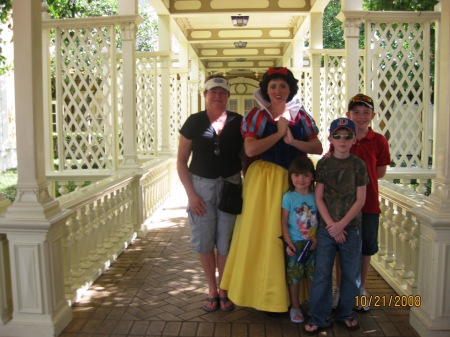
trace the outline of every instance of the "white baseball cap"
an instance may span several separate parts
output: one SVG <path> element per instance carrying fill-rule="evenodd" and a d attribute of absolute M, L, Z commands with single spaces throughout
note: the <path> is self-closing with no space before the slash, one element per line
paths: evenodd
<path fill-rule="evenodd" d="M 219 87 L 224 89 L 228 92 L 230 92 L 230 88 L 228 80 L 223 78 L 212 78 L 207 81 L 206 81 L 204 86 L 206 91 L 214 88 L 216 87 Z"/>

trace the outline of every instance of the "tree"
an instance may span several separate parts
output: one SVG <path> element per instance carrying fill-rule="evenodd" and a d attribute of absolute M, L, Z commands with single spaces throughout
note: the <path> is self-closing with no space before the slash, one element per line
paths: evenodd
<path fill-rule="evenodd" d="M 47 0 L 50 17 L 56 19 L 86 17 L 109 15 L 117 15 L 118 11 L 117 6 L 117 0 Z M 138 27 L 137 38 L 137 50 L 142 51 L 154 51 L 157 45 L 158 29 L 158 24 L 156 16 L 146 1 L 140 1 L 140 14 L 143 18 L 143 23 Z M 13 41 L 5 40 L 2 30 L 12 29 L 12 0 L 0 0 L 0 18 L 2 25 L 0 25 L 0 75 L 12 69 L 12 60 L 8 60 L 2 53 L 2 46 Z"/>
<path fill-rule="evenodd" d="M 323 25 L 323 44 L 325 49 L 343 49 L 345 46 L 342 24 L 336 17 L 341 10 L 341 0 L 330 0 L 330 1 L 324 12 Z M 438 0 L 363 0 L 363 9 L 370 11 L 430 11 L 434 10 L 434 6 L 438 3 Z M 363 27 L 361 27 L 362 31 L 360 42 L 360 48 L 364 48 Z"/>
<path fill-rule="evenodd" d="M 12 41 L 4 39 L 3 31 L 6 29 L 12 29 L 11 15 L 12 7 L 12 0 L 0 0 L 0 19 L 1 23 L 0 28 L 0 75 L 4 74 L 7 71 L 12 68 L 12 66 L 7 59 L 3 54 L 3 46 L 7 43 L 12 43 Z"/>

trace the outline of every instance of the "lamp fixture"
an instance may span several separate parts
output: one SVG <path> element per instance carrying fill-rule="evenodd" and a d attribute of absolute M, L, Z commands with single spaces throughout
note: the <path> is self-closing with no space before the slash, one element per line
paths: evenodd
<path fill-rule="evenodd" d="M 242 62 L 246 61 L 246 58 L 236 58 L 235 61 L 238 62 Z"/>
<path fill-rule="evenodd" d="M 249 16 L 242 16 L 239 14 L 236 16 L 231 16 L 231 21 L 232 19 L 233 26 L 238 27 L 242 27 L 247 25 L 249 18 Z"/>
<path fill-rule="evenodd" d="M 238 42 L 234 42 L 235 47 L 238 48 L 245 48 L 247 46 L 247 42 L 239 41 Z"/>

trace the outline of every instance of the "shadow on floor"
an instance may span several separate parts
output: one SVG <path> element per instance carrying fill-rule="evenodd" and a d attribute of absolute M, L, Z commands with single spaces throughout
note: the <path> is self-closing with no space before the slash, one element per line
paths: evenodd
<path fill-rule="evenodd" d="M 138 337 L 175 336 L 192 337 L 196 336 L 213 337 L 284 337 L 305 336 L 304 324 L 291 324 L 287 313 L 272 317 L 251 308 L 238 307 L 230 312 L 217 311 L 213 313 L 207 313 L 201 309 L 202 302 L 206 297 L 207 292 L 206 283 L 196 254 L 192 253 L 189 241 L 189 231 L 185 210 L 186 200 L 182 191 L 168 201 L 160 212 L 148 221 L 152 230 L 144 237 L 135 241 L 90 288 L 80 301 L 72 306 L 73 320 L 59 337 Z M 321 332 L 316 336 L 396 336 L 419 337 L 409 323 L 409 308 L 398 308 L 381 306 L 364 313 L 357 313 L 361 328 L 356 331 L 349 331 L 340 324 L 334 324 L 332 328 Z M 390 297 L 397 295 L 375 270 L 371 270 L 367 288 L 370 294 Z"/>

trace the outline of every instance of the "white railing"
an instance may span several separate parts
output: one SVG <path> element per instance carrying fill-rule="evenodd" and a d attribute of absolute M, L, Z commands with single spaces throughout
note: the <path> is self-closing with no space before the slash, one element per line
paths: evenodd
<path fill-rule="evenodd" d="M 136 172 L 131 173 L 121 172 L 61 197 L 59 199 L 62 208 L 71 210 L 65 226 L 64 244 L 65 258 L 64 268 L 66 295 L 68 300 L 75 301 L 83 290 L 92 284 L 95 280 L 120 254 L 138 236 L 146 235 L 147 230 L 144 224 L 146 218 L 160 206 L 168 197 L 176 181 L 174 159 L 161 158 L 148 163 Z"/>
<path fill-rule="evenodd" d="M 379 252 L 371 259 L 371 264 L 378 272 L 391 286 L 399 295 L 416 295 L 419 266 L 420 236 L 420 223 L 415 214 L 414 209 L 422 204 L 425 196 L 414 192 L 410 188 L 393 184 L 384 180 L 379 180 L 381 212 L 379 231 Z"/>
<path fill-rule="evenodd" d="M 145 220 L 161 206 L 175 188 L 177 183 L 174 160 L 170 157 L 162 157 L 148 162 L 139 169 L 134 171 L 120 171 L 109 177 L 99 180 L 79 189 L 58 198 L 62 212 L 61 217 L 57 225 L 62 227 L 64 287 L 67 301 L 72 305 L 83 293 L 133 241 L 136 237 L 145 235 L 148 229 Z M 0 233 L 0 318 L 5 323 L 11 318 L 12 310 L 11 290 L 9 262 L 9 254 L 7 248 L 7 237 Z"/>

